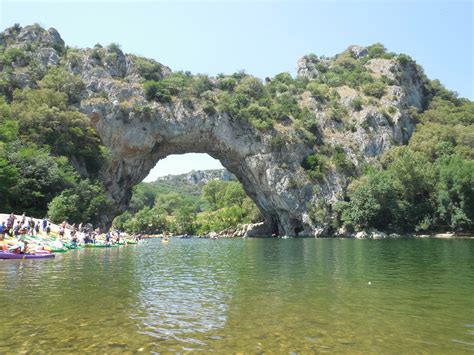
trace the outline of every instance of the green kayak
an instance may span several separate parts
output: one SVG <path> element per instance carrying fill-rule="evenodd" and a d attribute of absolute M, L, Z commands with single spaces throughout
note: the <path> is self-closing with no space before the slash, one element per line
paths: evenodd
<path fill-rule="evenodd" d="M 80 247 L 79 245 L 67 242 L 63 242 L 63 244 L 66 248 L 71 249 L 81 249 L 81 245 Z"/>
<path fill-rule="evenodd" d="M 99 244 L 86 244 L 85 247 L 90 248 L 104 248 L 117 247 L 117 245 L 113 245 Z"/>
<path fill-rule="evenodd" d="M 54 253 L 61 253 L 69 251 L 67 250 L 69 249 L 57 248 L 51 248 L 51 251 Z"/>

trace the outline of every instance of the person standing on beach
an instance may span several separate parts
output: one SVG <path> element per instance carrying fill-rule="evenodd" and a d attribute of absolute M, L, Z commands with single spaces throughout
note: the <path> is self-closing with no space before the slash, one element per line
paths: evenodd
<path fill-rule="evenodd" d="M 0 226 L 0 240 L 3 240 L 4 238 L 4 234 L 6 233 L 7 229 L 6 224 L 5 226 L 5 222 L 2 222 Z"/>
<path fill-rule="evenodd" d="M 47 217 L 45 216 L 42 221 L 42 228 L 43 232 L 45 232 L 47 227 L 48 221 Z"/>
<path fill-rule="evenodd" d="M 8 218 L 7 221 L 7 229 L 12 229 L 14 227 L 14 223 L 16 219 L 16 217 L 13 212 L 12 212 Z"/>
<path fill-rule="evenodd" d="M 26 220 L 26 216 L 24 220 L 22 218 L 21 228 L 27 231 L 29 231 L 30 226 L 29 221 Z"/>
<path fill-rule="evenodd" d="M 18 237 L 19 233 L 19 232 L 21 225 L 20 221 L 17 221 L 17 222 L 13 228 L 13 230 L 15 237 Z"/>
<path fill-rule="evenodd" d="M 28 227 L 29 232 L 31 235 L 35 235 L 35 223 L 33 219 L 33 218 L 30 217 L 28 222 L 29 228 Z"/>

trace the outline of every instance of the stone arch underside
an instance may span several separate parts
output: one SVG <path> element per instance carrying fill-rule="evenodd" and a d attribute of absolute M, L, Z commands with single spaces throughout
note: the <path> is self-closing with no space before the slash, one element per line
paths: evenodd
<path fill-rule="evenodd" d="M 265 225 L 252 233 L 261 235 L 274 233 L 293 236 L 311 233 L 311 228 L 303 224 L 303 216 L 306 211 L 306 203 L 311 197 L 311 185 L 301 170 L 300 163 L 308 151 L 308 147 L 291 145 L 291 149 L 285 145 L 278 149 L 272 148 L 271 142 L 273 134 L 259 134 L 250 125 L 235 121 L 226 114 L 209 114 L 187 110 L 179 103 L 166 109 L 161 106 L 156 106 L 152 114 L 143 115 L 130 120 L 127 115 L 123 116 L 113 106 L 89 111 L 93 124 L 110 154 L 109 164 L 101 171 L 105 187 L 116 207 L 104 215 L 104 224 L 109 225 L 115 215 L 125 210 L 130 200 L 133 186 L 141 182 L 158 161 L 172 154 L 197 153 L 206 153 L 217 159 L 238 178 L 247 194 L 257 205 L 265 219 Z"/>

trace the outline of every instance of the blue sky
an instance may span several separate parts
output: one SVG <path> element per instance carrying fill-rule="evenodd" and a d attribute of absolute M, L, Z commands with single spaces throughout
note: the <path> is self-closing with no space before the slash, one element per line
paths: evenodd
<path fill-rule="evenodd" d="M 261 78 L 286 71 L 294 74 L 297 59 L 305 54 L 312 53 L 329 56 L 340 52 L 352 44 L 368 45 L 380 41 L 391 51 L 409 54 L 423 67 L 430 78 L 437 78 L 448 88 L 458 92 L 461 96 L 474 99 L 473 67 L 474 1 L 410 1 L 406 0 L 392 1 L 199 1 L 116 1 L 106 0 L 90 2 L 80 0 L 64 1 L 44 1 L 0 0 L 0 25 L 2 29 L 17 23 L 23 25 L 38 23 L 45 27 L 55 27 L 69 46 L 91 47 L 96 43 L 108 44 L 118 42 L 124 51 L 153 58 L 175 70 L 189 70 L 195 73 L 230 73 L 242 69 Z M 200 167 L 201 158 L 190 156 L 155 171 L 151 177 Z"/>

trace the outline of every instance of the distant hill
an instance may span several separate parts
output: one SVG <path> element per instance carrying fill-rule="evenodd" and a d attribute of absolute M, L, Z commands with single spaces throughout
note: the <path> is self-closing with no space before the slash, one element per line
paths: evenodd
<path fill-rule="evenodd" d="M 159 178 L 153 182 L 147 183 L 152 186 L 156 192 L 166 193 L 172 191 L 188 195 L 199 196 L 202 191 L 202 187 L 208 182 L 213 180 L 232 181 L 237 181 L 235 176 L 225 169 L 214 169 L 210 170 L 194 170 L 188 173 L 177 175 L 167 175 Z"/>

